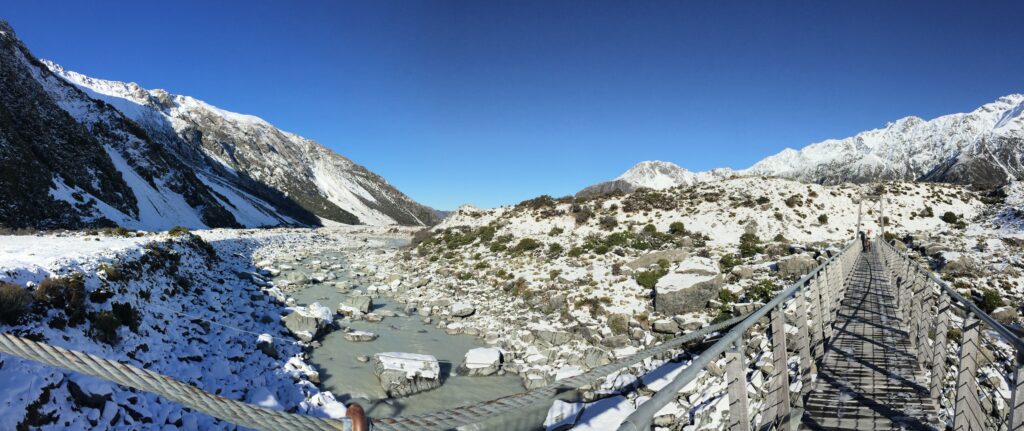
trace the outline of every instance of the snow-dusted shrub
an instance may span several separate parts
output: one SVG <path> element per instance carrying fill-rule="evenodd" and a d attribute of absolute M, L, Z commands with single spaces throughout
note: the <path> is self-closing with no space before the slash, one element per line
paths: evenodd
<path fill-rule="evenodd" d="M 17 322 L 28 309 L 32 302 L 32 295 L 25 289 L 15 284 L 11 283 L 0 282 L 0 320 L 10 324 Z"/>
<path fill-rule="evenodd" d="M 523 238 L 513 247 L 509 249 L 510 252 L 515 253 L 519 253 L 536 250 L 536 249 L 540 248 L 543 244 L 531 238 Z"/>
<path fill-rule="evenodd" d="M 618 226 L 618 221 L 616 217 L 612 215 L 607 215 L 602 217 L 601 217 L 599 221 L 599 225 L 604 229 L 609 230 L 613 229 Z"/>
<path fill-rule="evenodd" d="M 670 224 L 669 229 L 669 233 L 675 235 L 685 235 L 687 232 L 683 223 L 678 221 L 677 221 Z"/>
<path fill-rule="evenodd" d="M 763 247 L 761 246 L 761 242 L 757 235 L 752 233 L 744 233 L 740 238 L 739 252 L 742 257 L 751 257 L 764 251 Z"/>
<path fill-rule="evenodd" d="M 76 326 L 84 321 L 86 313 L 84 278 L 82 274 L 76 273 L 69 276 L 59 278 L 53 277 L 45 277 L 35 289 L 34 296 L 36 303 L 45 307 L 63 310 L 67 316 L 68 322 L 71 326 Z"/>
<path fill-rule="evenodd" d="M 91 316 L 91 328 L 90 333 L 95 340 L 111 345 L 116 345 L 120 339 L 117 331 L 121 326 L 121 322 L 113 312 L 109 311 L 101 311 Z"/>
<path fill-rule="evenodd" d="M 173 237 L 177 237 L 185 235 L 191 233 L 189 229 L 181 226 L 176 226 L 171 228 L 168 232 L 169 235 Z"/>

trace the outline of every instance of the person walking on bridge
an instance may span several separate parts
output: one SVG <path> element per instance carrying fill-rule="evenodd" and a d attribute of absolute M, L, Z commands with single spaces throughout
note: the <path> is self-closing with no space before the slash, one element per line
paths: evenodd
<path fill-rule="evenodd" d="M 863 243 L 863 249 L 866 253 L 867 252 L 871 250 L 871 240 L 872 230 L 868 228 L 866 235 L 864 236 Z"/>
<path fill-rule="evenodd" d="M 864 231 L 858 231 L 858 236 L 862 246 L 862 251 L 865 252 L 867 251 L 868 247 L 867 237 Z"/>

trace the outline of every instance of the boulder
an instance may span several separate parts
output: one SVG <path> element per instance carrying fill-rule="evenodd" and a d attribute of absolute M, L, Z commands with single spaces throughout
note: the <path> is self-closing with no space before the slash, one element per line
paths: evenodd
<path fill-rule="evenodd" d="M 303 341 L 309 342 L 321 335 L 329 326 L 333 320 L 334 314 L 329 308 L 318 303 L 314 303 L 306 307 L 294 307 L 293 311 L 282 319 L 284 324 L 288 330 L 298 338 Z"/>
<path fill-rule="evenodd" d="M 710 258 L 702 257 L 693 257 L 680 262 L 672 271 L 679 274 L 716 275 L 720 273 L 718 264 Z"/>
<path fill-rule="evenodd" d="M 738 279 L 748 279 L 752 278 L 754 274 L 754 270 L 752 267 L 743 265 L 744 266 L 736 266 L 731 270 L 731 274 Z"/>
<path fill-rule="evenodd" d="M 475 313 L 475 308 L 471 305 L 467 303 L 462 302 L 458 302 L 451 306 L 451 312 L 450 312 L 453 317 L 463 318 L 471 316 Z"/>
<path fill-rule="evenodd" d="M 351 295 L 342 303 L 348 306 L 354 308 L 362 313 L 368 313 L 372 307 L 373 303 L 371 297 L 367 295 Z"/>
<path fill-rule="evenodd" d="M 992 318 L 1005 325 L 1013 323 L 1018 319 L 1019 315 L 1015 307 L 1009 306 L 1003 306 L 997 308 L 990 314 Z"/>
<path fill-rule="evenodd" d="M 593 368 L 611 363 L 613 358 L 609 352 L 596 347 L 589 347 L 584 351 L 582 361 L 583 365 L 589 368 Z"/>
<path fill-rule="evenodd" d="M 257 349 L 272 358 L 278 358 L 278 353 L 273 343 L 273 339 L 271 335 L 267 334 L 260 334 L 257 339 Z"/>
<path fill-rule="evenodd" d="M 732 314 L 735 316 L 742 316 L 753 312 L 759 309 L 766 304 L 759 302 L 751 302 L 749 303 L 734 303 L 732 306 Z"/>
<path fill-rule="evenodd" d="M 973 259 L 965 255 L 959 255 L 945 262 L 941 270 L 942 273 L 956 277 L 974 277 L 978 273 L 976 273 L 978 266 Z"/>
<path fill-rule="evenodd" d="M 397 352 L 385 352 L 374 354 L 374 369 L 382 388 L 389 397 L 394 398 L 403 397 L 437 388 L 441 386 L 440 373 L 440 366 L 437 359 L 431 355 Z"/>
<path fill-rule="evenodd" d="M 668 315 L 682 314 L 704 310 L 710 300 L 718 297 L 720 289 L 723 283 L 723 278 L 720 274 L 716 275 L 708 275 L 689 273 L 682 274 L 678 273 L 670 273 L 659 279 L 655 287 L 655 311 Z"/>
<path fill-rule="evenodd" d="M 794 255 L 788 256 L 778 261 L 777 266 L 780 278 L 797 278 L 808 273 L 819 265 L 817 261 L 807 254 Z"/>
<path fill-rule="evenodd" d="M 371 332 L 363 331 L 352 331 L 344 334 L 344 339 L 348 341 L 355 342 L 364 342 L 373 341 L 377 339 L 379 335 Z"/>
<path fill-rule="evenodd" d="M 674 249 L 670 250 L 666 250 L 653 252 L 645 254 L 634 260 L 623 265 L 633 271 L 642 270 L 657 264 L 660 260 L 664 259 L 672 263 L 683 261 L 689 256 L 689 252 L 684 249 Z"/>
<path fill-rule="evenodd" d="M 286 273 L 284 278 L 289 284 L 296 285 L 300 285 L 308 283 L 308 277 L 304 273 L 296 271 L 291 271 Z"/>
<path fill-rule="evenodd" d="M 674 320 L 670 319 L 659 319 L 652 322 L 652 328 L 654 332 L 666 334 L 676 334 L 680 332 L 680 327 Z"/>
<path fill-rule="evenodd" d="M 501 368 L 503 360 L 503 355 L 501 349 L 490 347 L 483 347 L 479 348 L 470 349 L 465 355 L 463 364 L 460 367 L 460 372 L 468 376 L 487 376 L 497 373 Z"/>
<path fill-rule="evenodd" d="M 549 345 L 555 346 L 559 346 L 567 343 L 573 339 L 572 334 L 546 325 L 538 325 L 531 328 L 530 329 L 534 336 L 539 340 Z"/>

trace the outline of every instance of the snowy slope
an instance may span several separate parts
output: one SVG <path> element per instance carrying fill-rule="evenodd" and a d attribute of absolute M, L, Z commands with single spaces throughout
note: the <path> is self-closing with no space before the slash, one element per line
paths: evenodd
<path fill-rule="evenodd" d="M 741 173 L 749 175 L 773 175 L 813 182 L 836 184 L 849 181 L 860 182 L 880 180 L 919 180 L 964 183 L 979 186 L 994 186 L 1013 178 L 1022 178 L 1024 172 L 1024 94 L 1011 94 L 968 113 L 951 114 L 927 121 L 917 117 L 907 117 L 891 123 L 882 128 L 863 132 L 849 138 L 829 140 L 807 146 L 800 150 L 787 149 L 761 161 Z"/>
<path fill-rule="evenodd" d="M 251 188 L 256 182 L 273 190 L 260 193 L 263 199 L 269 194 L 278 193 L 308 213 L 291 215 L 310 224 L 318 217 L 339 222 L 379 225 L 398 224 L 424 225 L 434 222 L 434 214 L 430 209 L 416 203 L 393 187 L 379 176 L 314 142 L 297 135 L 279 130 L 258 117 L 230 112 L 188 96 L 174 95 L 162 90 L 146 90 L 136 84 L 96 79 L 63 68 L 46 60 L 47 67 L 56 75 L 76 85 L 92 97 L 110 104 L 140 125 L 161 144 L 177 153 L 207 177 L 219 177 L 222 184 L 237 184 L 245 179 Z M 253 206 L 259 206 L 258 199 L 237 186 L 234 192 Z M 235 217 L 244 218 L 239 210 Z"/>
<path fill-rule="evenodd" d="M 587 187 L 579 192 L 577 196 L 588 196 L 604 194 L 614 191 L 631 192 L 639 188 L 664 189 L 680 186 L 691 186 L 702 182 L 713 181 L 728 178 L 733 172 L 726 168 L 694 173 L 671 162 L 657 161 L 644 161 L 637 164 L 615 179 Z"/>

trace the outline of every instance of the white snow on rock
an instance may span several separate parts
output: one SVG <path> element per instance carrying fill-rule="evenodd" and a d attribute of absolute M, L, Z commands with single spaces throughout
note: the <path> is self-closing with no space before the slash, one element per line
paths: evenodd
<path fill-rule="evenodd" d="M 384 370 L 400 371 L 405 372 L 407 378 L 421 377 L 427 379 L 435 379 L 439 377 L 440 373 L 440 367 L 437 359 L 433 355 L 399 352 L 384 352 L 375 354 L 375 358 L 382 366 Z"/>
<path fill-rule="evenodd" d="M 464 358 L 466 367 L 471 369 L 486 368 L 499 365 L 501 360 L 502 354 L 501 350 L 497 348 L 481 347 L 468 350 Z"/>

